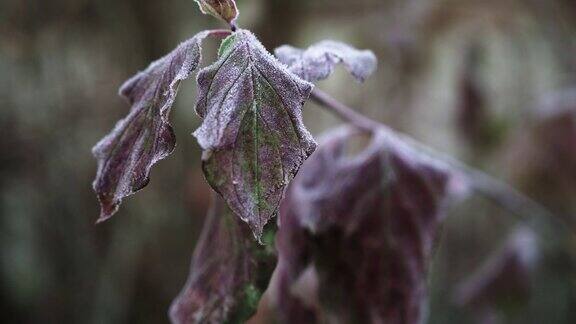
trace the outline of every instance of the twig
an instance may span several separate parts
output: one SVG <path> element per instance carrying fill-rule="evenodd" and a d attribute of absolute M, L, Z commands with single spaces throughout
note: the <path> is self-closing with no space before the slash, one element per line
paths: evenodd
<path fill-rule="evenodd" d="M 323 107 L 327 108 L 342 119 L 362 130 L 370 133 L 382 126 L 382 125 L 366 117 L 340 102 L 326 93 L 316 88 L 312 91 L 311 98 Z"/>
<path fill-rule="evenodd" d="M 477 169 L 471 167 L 451 157 L 437 151 L 404 134 L 400 133 L 385 125 L 372 120 L 362 115 L 319 89 L 314 89 L 310 97 L 320 105 L 361 130 L 372 133 L 376 131 L 381 131 L 411 147 L 416 152 L 443 164 L 448 168 L 464 175 L 467 179 L 473 191 L 491 201 L 502 208 L 520 217 L 522 221 L 527 223 L 538 232 L 545 231 L 547 236 L 560 238 L 558 235 L 565 239 L 574 235 L 560 218 L 538 203 L 518 191 L 509 185 Z"/>

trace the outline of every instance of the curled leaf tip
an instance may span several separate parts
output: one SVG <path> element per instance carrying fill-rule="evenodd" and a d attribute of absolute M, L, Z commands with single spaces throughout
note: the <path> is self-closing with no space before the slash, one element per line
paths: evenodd
<path fill-rule="evenodd" d="M 338 64 L 343 64 L 350 74 L 359 82 L 363 82 L 374 73 L 377 67 L 377 59 L 374 53 L 368 50 L 359 50 L 344 43 L 330 40 L 326 40 L 317 43 L 306 49 L 300 49 L 287 45 L 283 45 L 275 50 L 276 57 L 283 63 L 287 65 L 291 71 L 307 81 L 313 82 L 323 80 L 327 78 L 331 75 Z"/>
<path fill-rule="evenodd" d="M 104 222 L 111 218 L 118 210 L 119 209 L 120 201 L 112 201 L 108 199 L 103 195 L 99 195 L 98 199 L 99 199 L 101 210 L 98 220 L 97 219 L 96 224 L 99 224 Z"/>
<path fill-rule="evenodd" d="M 222 20 L 226 22 L 235 30 L 236 26 L 235 22 L 238 16 L 239 12 L 236 4 L 234 0 L 195 0 L 199 6 L 202 13 L 205 14 L 211 15 Z"/>
<path fill-rule="evenodd" d="M 116 213 L 118 209 L 118 205 L 115 205 L 117 206 L 112 209 L 114 210 L 104 211 L 104 210 L 102 211 L 100 216 L 95 223 L 97 225 L 105 222 L 112 217 L 112 215 Z"/>

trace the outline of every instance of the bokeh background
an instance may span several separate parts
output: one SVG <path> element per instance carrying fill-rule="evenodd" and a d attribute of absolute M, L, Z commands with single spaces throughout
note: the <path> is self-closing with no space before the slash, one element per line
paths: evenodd
<path fill-rule="evenodd" d="M 90 186 L 97 167 L 90 149 L 129 109 L 115 93 L 124 80 L 201 29 L 222 27 L 218 21 L 200 14 L 192 0 L 0 0 L 0 323 L 165 323 L 170 302 L 178 294 L 186 279 L 190 257 L 203 222 L 210 194 L 199 167 L 200 151 L 191 134 L 200 121 L 194 114 L 195 86 L 193 80 L 183 83 L 172 117 L 179 143 L 176 152 L 153 170 L 151 184 L 139 194 L 126 200 L 118 214 L 111 221 L 95 226 L 99 206 Z M 380 61 L 377 74 L 361 86 L 341 71 L 318 86 L 364 113 L 508 182 L 557 213 L 571 231 L 576 226 L 576 1 L 566 0 L 238 0 L 241 13 L 239 24 L 254 31 L 269 49 L 287 43 L 302 47 L 327 38 L 374 50 Z M 474 323 L 479 320 L 491 321 L 495 311 L 505 323 L 576 323 L 576 278 L 570 253 L 576 245 L 555 244 L 555 235 L 543 236 L 536 231 L 538 249 L 528 252 L 538 256 L 527 283 L 530 288 L 516 300 L 506 297 L 504 303 L 488 302 L 489 306 L 461 305 L 457 288 L 505 243 L 519 219 L 477 196 L 453 207 L 441 233 L 430 273 L 429 323 Z M 316 134 L 340 122 L 310 102 L 305 108 L 305 123 Z M 211 41 L 204 51 L 209 59 L 217 44 Z"/>

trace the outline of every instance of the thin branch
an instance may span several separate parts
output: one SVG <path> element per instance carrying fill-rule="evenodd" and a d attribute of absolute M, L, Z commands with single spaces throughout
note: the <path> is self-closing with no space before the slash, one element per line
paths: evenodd
<path fill-rule="evenodd" d="M 385 125 L 372 120 L 357 112 L 319 89 L 314 89 L 311 96 L 314 101 L 347 122 L 361 130 L 372 133 L 376 131 L 384 132 L 389 136 L 400 141 L 413 149 L 417 152 L 442 164 L 448 168 L 464 175 L 467 179 L 473 191 L 491 201 L 502 208 L 520 217 L 522 221 L 527 223 L 538 231 L 544 231 L 547 237 L 566 238 L 574 235 L 563 222 L 561 218 L 555 215 L 540 204 L 521 193 L 506 183 L 479 170 L 471 167 L 447 155 L 437 151 L 404 134 L 400 133 Z"/>
<path fill-rule="evenodd" d="M 312 91 L 311 98 L 323 107 L 327 109 L 349 123 L 362 130 L 370 133 L 382 126 L 382 125 L 366 117 L 355 110 L 345 105 L 321 90 L 316 88 Z"/>

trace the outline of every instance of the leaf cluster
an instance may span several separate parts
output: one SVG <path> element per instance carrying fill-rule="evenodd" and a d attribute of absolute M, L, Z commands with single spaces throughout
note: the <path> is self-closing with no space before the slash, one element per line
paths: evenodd
<path fill-rule="evenodd" d="M 217 60 L 197 73 L 198 90 L 196 111 L 202 122 L 194 134 L 202 150 L 202 167 L 206 179 L 214 191 L 213 205 L 194 253 L 189 280 L 169 311 L 173 323 L 216 323 L 245 321 L 255 312 L 263 294 L 269 298 L 277 321 L 289 323 L 420 323 L 425 319 L 426 275 L 433 244 L 451 198 L 474 189 L 498 188 L 497 193 L 512 199 L 502 205 L 524 206 L 525 200 L 502 185 L 448 158 L 443 157 L 379 123 L 362 116 L 318 90 L 311 83 L 328 78 L 340 63 L 360 83 L 376 71 L 377 59 L 371 51 L 357 49 L 337 41 L 322 41 L 304 50 L 285 45 L 270 54 L 250 31 L 236 28 L 238 10 L 234 0 L 196 0 L 202 12 L 226 21 L 231 30 L 203 30 L 126 82 L 119 91 L 131 106 L 129 113 L 92 149 L 99 165 L 93 186 L 101 203 L 100 222 L 116 213 L 123 199 L 144 188 L 149 182 L 151 167 L 174 151 L 176 142 L 169 115 L 181 83 L 197 70 L 201 62 L 202 42 L 209 37 L 223 38 Z M 330 109 L 350 124 L 325 133 L 318 144 L 303 123 L 302 110 L 309 97 Z M 483 288 L 478 281 L 463 290 L 471 301 Z M 499 271 L 491 271 L 486 280 L 496 281 Z M 356 144 L 359 137 L 367 144 Z M 271 221 L 279 213 L 277 224 Z"/>

